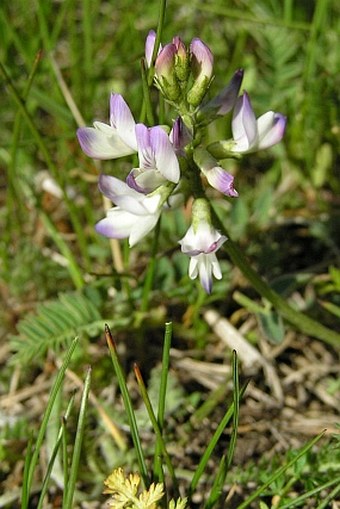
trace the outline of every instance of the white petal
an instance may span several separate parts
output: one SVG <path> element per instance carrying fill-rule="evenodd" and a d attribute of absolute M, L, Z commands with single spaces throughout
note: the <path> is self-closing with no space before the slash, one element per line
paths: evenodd
<path fill-rule="evenodd" d="M 216 256 L 215 253 L 213 253 L 209 255 L 210 257 L 210 262 L 212 266 L 212 271 L 215 278 L 219 280 L 222 279 L 222 274 L 220 266 Z"/>
<path fill-rule="evenodd" d="M 191 257 L 190 260 L 188 274 L 190 279 L 194 279 L 197 277 L 198 273 L 198 258 L 197 256 L 195 257 Z"/>
<path fill-rule="evenodd" d="M 212 267 L 210 261 L 210 255 L 202 254 L 200 255 L 199 256 L 199 275 L 201 284 L 205 290 L 206 292 L 210 294 L 212 289 Z"/>
<path fill-rule="evenodd" d="M 133 175 L 136 184 L 143 192 L 148 194 L 152 192 L 160 186 L 166 183 L 166 179 L 162 176 L 158 170 L 151 169 L 143 171 L 142 169 L 135 169 Z"/>
<path fill-rule="evenodd" d="M 108 211 L 107 217 L 103 219 L 96 224 L 96 231 L 101 234 L 107 237 L 112 238 L 121 239 L 129 237 L 132 228 L 135 224 L 136 218 L 133 214 L 123 211 L 117 207 L 116 207 Z"/>
<path fill-rule="evenodd" d="M 124 210 L 136 215 L 143 215 L 149 213 L 143 205 L 143 200 L 145 199 L 145 195 L 139 193 L 130 187 L 124 182 L 112 176 L 105 175 L 101 174 L 99 178 L 99 182 L 98 186 L 100 191 L 115 204 Z"/>
<path fill-rule="evenodd" d="M 77 136 L 82 149 L 88 156 L 97 159 L 113 159 L 125 156 L 133 153 L 134 151 L 121 140 L 115 130 L 105 124 L 100 124 L 106 128 L 98 128 L 98 124 L 96 121 L 94 128 L 89 127 L 79 128 L 77 132 Z"/>
<path fill-rule="evenodd" d="M 159 218 L 160 212 L 156 214 L 152 214 L 144 216 L 138 216 L 138 220 L 136 220 L 134 225 L 131 230 L 129 238 L 129 246 L 132 247 L 151 231 L 155 226 Z"/>
<path fill-rule="evenodd" d="M 142 204 L 146 212 L 149 213 L 154 214 L 159 209 L 161 196 L 159 195 L 161 194 L 156 194 L 152 196 L 145 196 L 142 202 Z"/>

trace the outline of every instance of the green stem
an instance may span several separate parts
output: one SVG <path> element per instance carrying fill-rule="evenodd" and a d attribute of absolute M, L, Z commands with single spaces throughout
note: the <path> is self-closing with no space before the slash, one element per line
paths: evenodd
<path fill-rule="evenodd" d="M 142 297 L 141 310 L 143 312 L 147 312 L 149 305 L 149 298 L 153 283 L 154 279 L 156 263 L 156 256 L 158 248 L 158 242 L 159 238 L 161 221 L 161 216 L 156 225 L 154 235 L 151 253 L 151 258 L 148 266 L 147 271 L 144 282 Z"/>
<path fill-rule="evenodd" d="M 155 61 L 161 41 L 161 38 L 165 19 L 167 0 L 160 0 L 160 8 L 158 22 L 156 34 L 156 38 L 151 61 L 153 63 Z M 152 76 L 152 72 L 150 72 L 151 77 Z M 151 67 L 152 69 L 152 64 Z"/>
<path fill-rule="evenodd" d="M 321 340 L 334 347 L 340 347 L 340 335 L 309 317 L 303 313 L 294 309 L 261 278 L 250 265 L 242 251 L 231 239 L 223 224 L 211 205 L 213 222 L 222 233 L 228 237 L 228 241 L 223 246 L 233 263 L 237 266 L 259 294 L 273 304 L 276 310 L 289 322 L 302 332 L 306 334 Z"/>
<path fill-rule="evenodd" d="M 84 438 L 86 420 L 85 420 L 88 402 L 88 398 L 91 384 L 91 368 L 89 367 L 85 378 L 78 419 L 71 465 L 67 486 L 64 495 L 62 509 L 71 509 L 73 505 L 73 502 L 76 485 L 77 476 L 79 467 L 82 443 Z"/>
<path fill-rule="evenodd" d="M 141 75 L 142 79 L 143 97 L 143 112 L 146 117 L 147 122 L 152 126 L 155 122 L 153 112 L 151 99 L 150 94 L 150 88 L 148 82 L 147 70 L 145 66 L 145 61 L 144 57 L 141 61 Z"/>
<path fill-rule="evenodd" d="M 172 322 L 167 322 L 165 325 L 165 329 L 162 362 L 162 368 L 160 380 L 160 384 L 157 417 L 160 432 L 163 433 L 164 422 L 165 418 L 166 397 L 167 389 L 168 377 L 170 361 L 170 351 L 172 335 Z M 161 446 L 158 439 L 156 443 L 154 458 L 154 466 L 153 470 L 154 474 L 154 478 L 161 482 L 162 482 L 162 473 L 163 475 L 160 453 L 161 455 Z"/>

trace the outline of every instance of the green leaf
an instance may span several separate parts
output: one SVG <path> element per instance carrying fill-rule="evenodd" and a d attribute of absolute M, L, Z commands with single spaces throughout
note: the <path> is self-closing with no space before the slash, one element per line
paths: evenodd
<path fill-rule="evenodd" d="M 282 342 L 284 338 L 285 331 L 283 322 L 282 318 L 275 310 L 268 311 L 270 310 L 257 314 L 259 319 L 262 330 L 268 341 L 274 344 L 278 344 Z"/>
<path fill-rule="evenodd" d="M 39 362 L 45 355 L 48 349 L 51 348 L 57 352 L 70 343 L 74 336 L 84 334 L 88 336 L 93 336 L 99 333 L 103 328 L 104 322 L 96 306 L 86 297 L 83 294 L 74 292 L 67 294 L 60 294 L 58 299 L 38 306 L 36 314 L 27 316 L 20 321 L 17 327 L 19 334 L 11 336 L 10 341 L 11 347 L 15 353 L 13 358 L 13 362 L 25 363 L 30 362 Z"/>

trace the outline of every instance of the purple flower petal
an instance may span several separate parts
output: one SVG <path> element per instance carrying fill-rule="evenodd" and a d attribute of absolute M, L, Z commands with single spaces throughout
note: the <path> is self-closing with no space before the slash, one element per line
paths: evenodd
<path fill-rule="evenodd" d="M 150 129 L 143 124 L 137 124 L 135 129 L 138 149 L 139 164 L 141 168 L 148 169 L 153 169 L 156 167 L 156 163 L 150 142 Z"/>
<path fill-rule="evenodd" d="M 203 43 L 199 38 L 194 38 L 191 42 L 190 47 L 190 51 L 192 58 L 192 70 L 195 78 L 202 78 L 206 77 L 210 80 L 212 76 L 213 72 L 213 56 L 208 46 Z"/>
<path fill-rule="evenodd" d="M 237 197 L 239 196 L 238 192 L 234 189 L 234 177 L 229 173 L 217 165 L 209 170 L 203 172 L 205 175 L 210 185 L 227 196 L 233 197 Z"/>
<path fill-rule="evenodd" d="M 259 138 L 259 149 L 265 149 L 274 145 L 280 142 L 284 134 L 286 125 L 286 117 L 279 113 L 268 112 L 257 119 Z"/>
<path fill-rule="evenodd" d="M 257 137 L 257 125 L 255 115 L 252 108 L 248 94 L 246 92 L 237 100 L 233 115 L 232 126 L 233 138 L 239 147 L 236 151 L 245 151 L 253 145 Z"/>
<path fill-rule="evenodd" d="M 162 77 L 166 79 L 172 83 L 173 77 L 174 66 L 175 60 L 175 56 L 177 52 L 176 47 L 174 44 L 171 43 L 164 46 L 157 57 L 155 64 L 155 72 L 158 78 Z"/>
<path fill-rule="evenodd" d="M 168 136 L 162 128 L 157 126 L 150 129 L 150 141 L 155 159 L 156 167 L 163 177 L 172 182 L 177 183 L 180 177 L 180 172 L 178 160 L 171 144 Z"/>
<path fill-rule="evenodd" d="M 135 173 L 134 175 L 135 170 L 134 169 L 130 171 L 126 179 L 126 182 L 129 187 L 140 193 L 145 193 L 144 189 L 141 188 L 137 183 L 135 177 Z"/>
<path fill-rule="evenodd" d="M 231 80 L 227 86 L 210 102 L 211 106 L 216 106 L 219 108 L 216 114 L 219 115 L 224 115 L 230 112 L 234 106 L 242 83 L 244 73 L 243 69 L 238 69 L 234 74 Z"/>
<path fill-rule="evenodd" d="M 154 30 L 150 30 L 146 39 L 145 46 L 145 57 L 147 65 L 150 68 L 152 64 L 152 56 L 153 54 L 156 37 L 156 33 Z"/>
<path fill-rule="evenodd" d="M 186 59 L 186 48 L 183 42 L 179 36 L 175 36 L 174 38 L 173 36 L 172 43 L 175 45 L 177 57 L 178 57 L 183 60 Z"/>
<path fill-rule="evenodd" d="M 157 188 L 166 183 L 166 179 L 162 176 L 158 170 L 149 169 L 144 171 L 138 168 L 131 170 L 127 178 L 126 182 L 130 187 L 140 193 L 149 194 L 156 190 Z"/>
<path fill-rule="evenodd" d="M 177 117 L 173 124 L 172 130 L 169 135 L 169 139 L 172 144 L 175 151 L 180 155 L 185 155 L 183 149 L 192 141 L 192 137 L 184 123 L 181 117 Z"/>

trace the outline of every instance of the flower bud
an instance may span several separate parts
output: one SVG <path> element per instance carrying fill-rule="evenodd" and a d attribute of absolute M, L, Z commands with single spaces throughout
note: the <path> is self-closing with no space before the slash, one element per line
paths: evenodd
<path fill-rule="evenodd" d="M 179 36 L 175 36 L 172 41 L 176 48 L 175 63 L 175 72 L 177 77 L 180 82 L 186 82 L 188 78 L 189 74 L 189 60 L 186 48 Z"/>
<path fill-rule="evenodd" d="M 156 40 L 156 33 L 154 30 L 150 30 L 146 38 L 145 45 L 145 59 L 147 67 L 150 68 L 153 62 L 152 63 L 152 58 L 154 50 L 154 48 Z M 158 55 L 162 48 L 162 47 L 160 46 L 158 50 Z"/>
<path fill-rule="evenodd" d="M 179 101 L 181 94 L 181 92 L 177 77 L 176 78 L 175 66 L 177 50 L 175 44 L 171 43 L 164 46 L 164 47 L 160 52 L 155 63 L 155 76 L 157 84 L 165 98 L 171 101 Z"/>
<path fill-rule="evenodd" d="M 178 118 L 174 121 L 172 129 L 169 135 L 169 138 L 177 155 L 185 155 L 184 149 L 192 140 L 192 135 L 187 127 L 184 123 L 181 117 L 176 117 Z"/>
<path fill-rule="evenodd" d="M 187 102 L 192 106 L 196 107 L 200 104 L 210 85 L 213 74 L 213 56 L 209 48 L 198 38 L 194 38 L 190 45 L 190 57 L 191 71 L 193 79 L 193 84 L 187 95 Z"/>
<path fill-rule="evenodd" d="M 234 177 L 230 173 L 223 169 L 211 155 L 207 150 L 201 147 L 197 147 L 194 152 L 193 158 L 195 162 L 202 172 L 210 185 L 227 196 L 232 197 L 237 197 L 238 193 L 234 187 Z"/>

